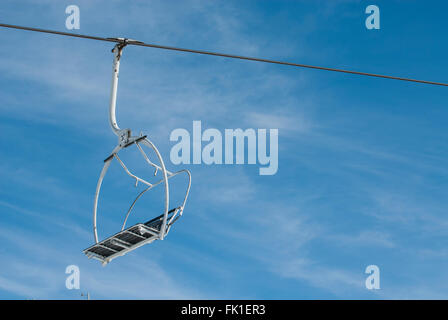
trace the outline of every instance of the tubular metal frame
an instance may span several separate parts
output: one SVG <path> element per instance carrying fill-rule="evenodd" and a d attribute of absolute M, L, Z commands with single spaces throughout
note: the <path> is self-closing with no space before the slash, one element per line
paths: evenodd
<path fill-rule="evenodd" d="M 99 245 L 97 225 L 98 206 L 98 202 L 102 184 L 106 174 L 114 158 L 118 161 L 121 166 L 128 175 L 135 180 L 136 186 L 139 181 L 148 187 L 139 193 L 129 208 L 126 214 L 121 231 L 123 233 L 128 218 L 136 203 L 140 197 L 148 191 L 157 186 L 163 183 L 165 191 L 164 212 L 160 217 L 162 220 L 160 230 L 155 230 L 153 227 L 151 232 L 157 238 L 139 243 L 133 247 L 120 252 L 115 255 L 102 259 L 91 254 L 87 256 L 96 258 L 100 260 L 105 264 L 109 262 L 116 256 L 124 254 L 142 245 L 153 241 L 157 239 L 163 240 L 169 231 L 173 223 L 182 215 L 189 193 L 191 185 L 191 173 L 185 169 L 175 172 L 171 172 L 166 169 L 162 156 L 154 144 L 145 136 L 131 136 L 131 129 L 120 129 L 117 123 L 116 116 L 116 107 L 118 83 L 118 79 L 120 64 L 120 60 L 123 48 L 131 41 L 136 42 L 133 40 L 118 38 L 120 42 L 116 44 L 112 51 L 114 54 L 111 90 L 109 112 L 109 123 L 114 134 L 118 136 L 118 144 L 112 151 L 111 155 L 105 160 L 97 183 L 94 200 L 93 213 L 93 231 L 95 244 Z M 152 183 L 138 177 L 131 172 L 122 161 L 118 155 L 118 152 L 134 144 L 137 146 L 144 159 L 149 165 L 155 169 L 154 176 L 161 170 L 162 178 L 156 182 Z M 188 178 L 188 186 L 181 206 L 169 211 L 169 179 L 178 175 L 184 172 Z M 141 144 L 153 150 L 156 155 L 160 166 L 151 161 L 143 149 Z M 168 221 L 169 212 L 173 213 Z"/>

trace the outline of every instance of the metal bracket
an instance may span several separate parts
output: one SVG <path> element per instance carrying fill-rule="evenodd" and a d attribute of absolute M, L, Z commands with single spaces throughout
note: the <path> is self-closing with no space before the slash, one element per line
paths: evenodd
<path fill-rule="evenodd" d="M 118 49 L 119 51 L 119 59 L 121 56 L 121 52 L 124 47 L 129 44 L 145 44 L 142 42 L 137 40 L 126 38 L 105 38 L 108 40 L 119 41 L 112 50 L 113 53 L 115 49 Z"/>
<path fill-rule="evenodd" d="M 129 129 L 120 129 L 117 134 L 118 138 L 118 145 L 121 147 L 123 147 L 128 144 L 131 137 L 131 130 Z"/>

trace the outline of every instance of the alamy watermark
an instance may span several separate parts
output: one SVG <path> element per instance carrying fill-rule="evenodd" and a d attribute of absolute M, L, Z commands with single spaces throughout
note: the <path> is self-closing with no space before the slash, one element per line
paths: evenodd
<path fill-rule="evenodd" d="M 260 164 L 259 175 L 273 175 L 277 173 L 278 169 L 278 129 L 259 129 L 257 130 L 250 128 L 244 130 L 240 129 L 225 129 L 223 134 L 218 129 L 210 128 L 202 131 L 202 125 L 201 121 L 193 121 L 192 136 L 187 129 L 179 128 L 172 131 L 170 137 L 170 141 L 178 142 L 171 149 L 170 156 L 171 162 L 176 165 L 181 164 L 204 164 L 208 165 L 235 164 L 239 165 L 246 164 L 253 165 Z M 269 137 L 269 151 L 267 147 Z"/>
<path fill-rule="evenodd" d="M 365 24 L 367 29 L 372 30 L 372 29 L 379 30 L 380 28 L 380 10 L 378 6 L 374 5 L 370 5 L 366 8 L 365 13 L 370 15 L 366 18 Z"/>
<path fill-rule="evenodd" d="M 79 29 L 80 29 L 80 10 L 78 6 L 76 5 L 70 5 L 66 7 L 65 13 L 69 15 L 66 19 L 65 25 L 68 30 Z"/>
<path fill-rule="evenodd" d="M 80 270 L 78 266 L 74 265 L 70 265 L 66 267 L 65 273 L 69 275 L 66 279 L 65 284 L 67 289 L 70 290 L 76 289 L 76 290 L 80 289 Z"/>
<path fill-rule="evenodd" d="M 365 273 L 370 275 L 366 278 L 365 285 L 368 290 L 372 290 L 374 289 L 379 290 L 380 288 L 380 270 L 378 266 L 374 265 L 370 265 L 366 267 L 365 272 Z"/>

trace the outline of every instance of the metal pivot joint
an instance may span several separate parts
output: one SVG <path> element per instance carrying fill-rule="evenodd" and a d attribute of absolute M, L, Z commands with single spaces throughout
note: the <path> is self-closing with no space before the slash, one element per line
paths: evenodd
<path fill-rule="evenodd" d="M 166 169 L 162 156 L 156 147 L 145 135 L 133 136 L 130 129 L 119 129 L 116 118 L 116 105 L 120 62 L 124 48 L 130 43 L 140 43 L 135 40 L 120 38 L 115 38 L 118 42 L 113 49 L 114 56 L 109 113 L 109 120 L 112 131 L 118 138 L 118 144 L 104 161 L 104 165 L 98 180 L 94 199 L 93 216 L 93 231 L 95 244 L 83 251 L 90 258 L 98 259 L 105 265 L 115 258 L 146 244 L 159 239 L 163 240 L 175 222 L 182 216 L 189 193 L 191 182 L 191 173 L 187 170 L 182 170 L 175 172 L 171 172 Z M 100 191 L 107 171 L 114 159 L 118 162 L 128 176 L 132 178 L 136 187 L 140 183 L 146 187 L 137 196 L 127 211 L 120 232 L 101 241 L 98 240 L 97 217 Z M 164 185 L 164 208 L 163 213 L 145 223 L 139 223 L 125 229 L 126 223 L 138 200 L 146 193 L 159 185 Z M 119 152 L 134 145 L 138 150 L 146 164 L 153 169 L 153 176 L 157 181 L 151 182 L 147 179 L 141 178 L 131 172 L 119 156 Z M 187 178 L 187 186 L 184 198 L 180 205 L 170 209 L 169 179 L 184 173 Z M 152 156 L 156 160 L 151 160 L 151 156 L 145 152 L 143 146 L 150 149 Z"/>

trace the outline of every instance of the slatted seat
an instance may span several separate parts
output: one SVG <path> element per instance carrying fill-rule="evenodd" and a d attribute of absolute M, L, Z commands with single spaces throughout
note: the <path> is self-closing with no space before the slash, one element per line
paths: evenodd
<path fill-rule="evenodd" d="M 158 239 L 160 230 L 163 223 L 163 219 L 164 215 L 161 215 L 145 223 L 139 223 L 119 232 L 112 236 L 88 248 L 83 251 L 89 258 L 93 258 L 102 262 L 104 265 L 108 263 L 113 259 L 137 248 L 145 244 L 150 243 Z M 174 217 L 181 208 L 171 209 L 168 213 L 167 233 L 172 225 L 177 219 L 179 216 Z"/>

